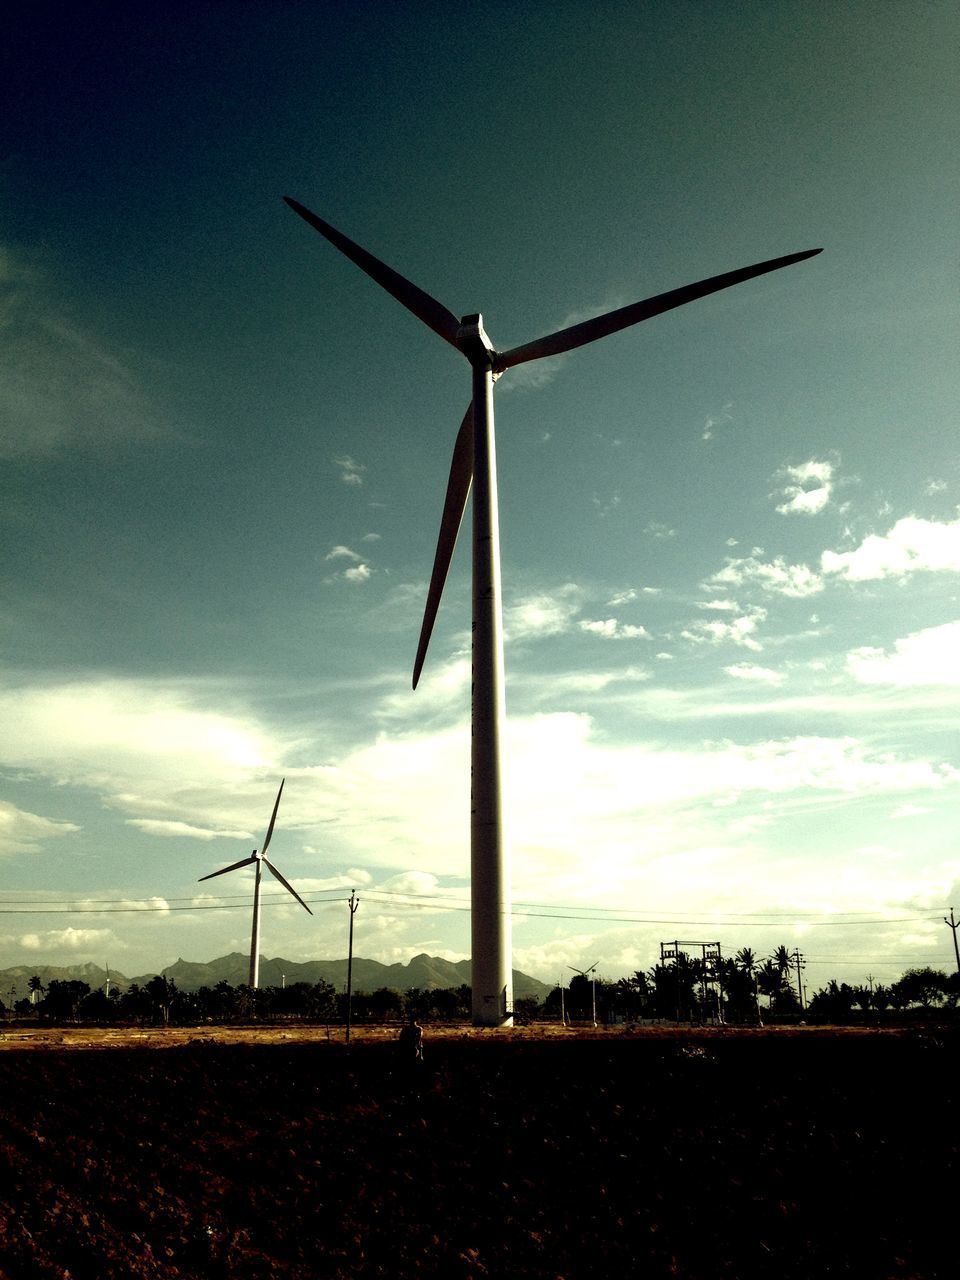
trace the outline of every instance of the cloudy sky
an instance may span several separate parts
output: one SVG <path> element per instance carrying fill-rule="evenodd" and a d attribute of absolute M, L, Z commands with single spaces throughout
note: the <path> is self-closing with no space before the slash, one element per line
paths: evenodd
<path fill-rule="evenodd" d="M 280 202 L 291 194 L 460 314 L 479 310 L 500 350 L 616 306 L 763 259 L 823 245 L 821 256 L 677 310 L 570 355 L 511 370 L 497 386 L 515 964 L 545 981 L 596 961 L 610 979 L 654 963 L 662 939 L 720 940 L 724 949 L 800 947 L 811 989 L 830 978 L 891 980 L 910 964 L 953 965 L 944 912 L 960 900 L 960 445 L 957 434 L 958 10 L 951 4 L 492 4 L 204 4 L 83 8 L 15 3 L 0 71 L 0 422 L 2 561 L 0 731 L 0 964 L 97 960 L 130 975 L 248 947 L 250 879 L 197 880 L 260 844 L 280 778 L 287 779 L 271 855 L 317 914 L 268 898 L 262 951 L 294 960 L 345 955 L 350 888 L 358 892 L 357 953 L 385 961 L 468 954 L 469 559 L 459 546 L 423 680 L 413 694 L 410 676 L 453 441 L 470 393 L 469 367 Z"/>

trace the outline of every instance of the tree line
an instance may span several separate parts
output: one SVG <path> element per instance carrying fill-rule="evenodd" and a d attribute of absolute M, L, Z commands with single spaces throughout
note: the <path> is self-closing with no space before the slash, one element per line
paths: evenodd
<path fill-rule="evenodd" d="M 562 999 L 566 1016 L 580 1022 L 592 1018 L 594 1006 L 598 1022 L 608 1023 L 652 1019 L 683 1022 L 725 1022 L 756 1026 L 768 1021 L 797 1021 L 835 1023 L 900 1013 L 908 1009 L 955 1009 L 960 999 L 960 975 L 926 967 L 909 969 L 889 985 L 872 982 L 854 986 L 831 979 L 809 997 L 797 987 L 796 955 L 781 945 L 770 957 L 758 958 L 750 948 L 743 948 L 730 958 L 711 957 L 706 960 L 679 954 L 676 959 L 610 984 L 576 975 L 562 994 L 558 986 L 544 1003 L 547 1012 L 557 1013 Z"/>
<path fill-rule="evenodd" d="M 159 975 L 142 984 L 134 983 L 124 989 L 93 989 L 83 980 L 50 980 L 45 986 L 37 975 L 28 979 L 29 997 L 15 1000 L 9 1009 L 0 1000 L 0 1011 L 22 1019 L 29 1018 L 51 1023 L 88 1022 L 108 1024 L 199 1025 L 206 1023 L 304 1021 L 318 1023 L 345 1022 L 347 1014 L 347 997 L 325 981 L 256 988 L 223 981 L 188 992 L 180 989 L 172 979 Z M 370 993 L 354 993 L 350 1002 L 352 1020 L 362 1022 L 400 1020 L 414 1016 L 431 1021 L 454 1020 L 470 1016 L 471 992 L 469 985 L 453 989 L 398 991 L 387 987 Z"/>
<path fill-rule="evenodd" d="M 759 958 L 747 947 L 728 958 L 678 957 L 614 982 L 577 974 L 566 987 L 556 986 L 542 1002 L 531 996 L 515 1000 L 517 1020 L 546 1019 L 617 1024 L 648 1020 L 752 1025 L 803 1018 L 810 1022 L 839 1023 L 898 1014 L 905 1010 L 955 1009 L 960 999 L 960 976 L 927 967 L 908 969 L 896 982 L 852 986 L 832 980 L 802 1003 L 793 970 L 795 958 L 782 946 L 768 958 Z M 324 981 L 255 989 L 222 981 L 188 993 L 161 974 L 144 983 L 104 991 L 79 980 L 52 980 L 45 986 L 37 975 L 29 979 L 30 997 L 13 1001 L 9 1008 L 0 1001 L 0 1013 L 55 1024 L 74 1022 L 110 1024 L 199 1025 L 206 1023 L 303 1021 L 317 1023 L 345 1023 L 348 1012 L 346 995 Z M 390 988 L 352 994 L 349 1013 L 355 1023 L 378 1023 L 415 1017 L 432 1022 L 467 1020 L 471 1012 L 471 988 L 466 984 L 454 989 L 400 991 Z"/>

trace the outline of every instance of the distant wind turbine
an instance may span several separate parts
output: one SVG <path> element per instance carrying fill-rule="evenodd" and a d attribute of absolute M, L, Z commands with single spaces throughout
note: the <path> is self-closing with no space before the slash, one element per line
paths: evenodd
<path fill-rule="evenodd" d="M 314 914 L 300 896 L 265 855 L 273 833 L 285 779 L 282 779 L 267 831 L 261 849 L 253 851 L 250 856 L 229 866 L 201 878 L 199 883 L 239 869 L 253 866 L 255 870 L 255 880 L 251 948 L 249 974 L 249 986 L 254 989 L 258 988 L 259 982 L 260 926 L 262 866 L 265 865 L 270 872 L 310 915 Z"/>
<path fill-rule="evenodd" d="M 625 306 L 503 352 L 496 351 L 485 333 L 480 313 L 461 318 L 292 198 L 284 197 L 286 204 L 435 333 L 463 354 L 471 365 L 473 396 L 455 442 L 436 552 L 413 673 L 414 689 L 420 676 L 467 498 L 473 484 L 473 630 L 471 786 L 471 885 L 472 1015 L 476 1025 L 498 1026 L 512 1024 L 512 972 L 509 879 L 502 810 L 502 736 L 505 713 L 498 515 L 492 387 L 502 374 L 515 365 L 567 352 L 701 297 L 818 254 L 817 248 L 741 268 Z"/>

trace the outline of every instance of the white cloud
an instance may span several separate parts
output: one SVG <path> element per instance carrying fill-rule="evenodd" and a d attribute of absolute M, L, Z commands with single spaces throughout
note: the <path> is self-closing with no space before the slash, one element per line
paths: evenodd
<path fill-rule="evenodd" d="M 855 582 L 877 580 L 889 577 L 903 577 L 920 571 L 939 572 L 960 570 L 960 519 L 949 522 L 938 522 L 910 516 L 899 519 L 886 535 L 869 535 L 855 550 L 848 552 L 824 551 L 821 558 L 821 571 Z"/>
<path fill-rule="evenodd" d="M 506 640 L 513 641 L 559 634 L 568 630 L 573 619 L 581 607 L 582 591 L 574 584 L 568 583 L 551 593 L 545 592 L 534 594 L 509 605 L 504 610 L 504 629 Z"/>
<path fill-rule="evenodd" d="M 778 513 L 813 515 L 823 510 L 829 502 L 833 488 L 834 466 L 830 461 L 813 459 L 795 466 L 784 466 L 778 473 L 778 479 L 784 482 L 779 494 L 784 500 L 777 508 Z"/>
<path fill-rule="evenodd" d="M 718 414 L 710 414 L 706 416 L 701 436 L 702 441 L 708 441 L 712 439 L 716 428 L 733 421 L 730 411 L 732 407 L 732 402 L 727 402 Z"/>
<path fill-rule="evenodd" d="M 132 826 L 147 834 L 171 838 L 185 838 L 203 841 L 211 841 L 221 839 L 254 839 L 253 834 L 243 830 L 217 830 L 202 828 L 178 821 L 151 819 L 125 819 L 126 825 Z"/>
<path fill-rule="evenodd" d="M 347 546 L 339 544 L 332 548 L 330 552 L 324 558 L 325 561 L 330 561 L 338 559 L 347 559 L 356 562 L 360 562 L 363 558 Z"/>
<path fill-rule="evenodd" d="M 767 611 L 762 608 L 756 608 L 738 617 L 732 618 L 729 622 L 718 619 L 712 621 L 694 623 L 692 627 L 682 632 L 683 638 L 698 643 L 710 642 L 716 644 L 727 642 L 756 651 L 762 647 L 755 637 L 755 632 L 759 624 L 766 619 Z"/>
<path fill-rule="evenodd" d="M 0 720 L 5 726 L 0 738 L 0 764 L 41 774 L 61 782 L 107 790 L 119 805 L 139 816 L 171 801 L 170 786 L 191 778 L 199 787 L 212 782 L 219 787 L 243 771 L 272 770 L 282 748 L 251 717 L 216 709 L 231 700 L 227 689 L 217 684 L 93 678 L 64 683 L 48 683 L 0 688 Z M 164 815 L 179 819 L 183 814 L 169 811 Z"/>
<path fill-rule="evenodd" d="M 618 607 L 636 600 L 638 594 L 635 589 L 629 588 L 614 594 L 607 602 L 609 607 Z"/>
<path fill-rule="evenodd" d="M 767 684 L 777 687 L 783 684 L 785 678 L 782 674 L 768 668 L 747 663 L 740 663 L 724 667 L 725 673 L 737 679 Z"/>
<path fill-rule="evenodd" d="M 81 828 L 74 823 L 49 819 L 20 809 L 8 802 L 0 801 L 0 856 L 16 854 L 37 852 L 47 840 L 79 832 Z"/>
<path fill-rule="evenodd" d="M 69 927 L 61 930 L 52 930 L 41 933 L 30 933 L 22 935 L 19 940 L 20 946 L 29 951 L 47 951 L 53 953 L 59 950 L 82 951 L 102 950 L 108 945 L 116 945 L 112 930 L 106 929 L 80 929 Z"/>
<path fill-rule="evenodd" d="M 436 876 L 427 872 L 408 870 L 388 878 L 381 885 L 377 886 L 380 891 L 412 896 L 425 896 L 434 895 L 438 892 L 439 882 Z"/>
<path fill-rule="evenodd" d="M 643 533 L 658 540 L 666 540 L 675 537 L 677 532 L 676 529 L 661 522 L 654 521 L 647 524 L 643 530 Z"/>
<path fill-rule="evenodd" d="M 753 555 L 745 558 L 728 558 L 724 567 L 705 582 L 707 588 L 756 585 L 766 592 L 792 598 L 802 598 L 821 592 L 824 586 L 822 578 L 806 565 L 790 565 L 780 556 L 768 562 L 761 561 Z"/>
<path fill-rule="evenodd" d="M 357 487 L 363 485 L 363 478 L 362 474 L 366 469 L 365 465 L 359 463 L 351 457 L 346 455 L 334 458 L 334 464 L 341 470 L 341 480 L 345 485 Z"/>
<path fill-rule="evenodd" d="M 701 609 L 720 612 L 736 612 L 740 611 L 740 607 L 738 603 L 729 599 L 719 599 L 709 601 L 697 602 L 697 607 Z"/>
<path fill-rule="evenodd" d="M 592 502 L 600 517 L 604 518 L 612 513 L 620 505 L 621 499 L 619 492 L 614 492 L 607 498 L 602 498 L 598 495 L 594 494 L 592 498 Z"/>
<path fill-rule="evenodd" d="M 648 638 L 648 633 L 644 627 L 630 624 L 625 624 L 613 618 L 602 620 L 583 620 L 578 623 L 581 630 L 608 639 L 623 639 Z"/>
<path fill-rule="evenodd" d="M 847 669 L 858 682 L 868 684 L 887 684 L 910 687 L 935 685 L 960 686 L 960 621 L 921 630 L 896 641 L 892 653 L 876 647 L 860 647 L 847 655 Z"/>
<path fill-rule="evenodd" d="M 369 565 L 364 561 L 345 570 L 342 576 L 345 581 L 356 583 L 361 583 L 366 582 L 370 578 L 372 571 Z"/>

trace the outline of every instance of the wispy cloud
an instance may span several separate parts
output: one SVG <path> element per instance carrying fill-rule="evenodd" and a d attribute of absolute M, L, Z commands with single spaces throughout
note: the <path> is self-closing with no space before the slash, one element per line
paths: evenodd
<path fill-rule="evenodd" d="M 328 585 L 338 581 L 344 581 L 356 584 L 368 581 L 373 571 L 369 563 L 361 556 L 346 545 L 340 544 L 334 546 L 324 558 L 325 562 L 345 560 L 350 562 L 349 567 L 345 568 L 342 572 L 324 580 Z"/>
<path fill-rule="evenodd" d="M 783 674 L 768 668 L 747 663 L 739 663 L 724 667 L 725 673 L 733 678 L 745 681 L 765 684 L 777 687 L 783 684 L 785 678 Z"/>
<path fill-rule="evenodd" d="M 727 642 L 756 651 L 762 647 L 755 635 L 757 628 L 767 617 L 767 610 L 757 607 L 738 617 L 733 617 L 728 621 L 717 619 L 710 621 L 697 622 L 681 633 L 683 638 L 696 643 L 706 643 L 719 644 Z"/>
<path fill-rule="evenodd" d="M 621 498 L 620 493 L 615 491 L 607 497 L 603 498 L 596 494 L 592 495 L 592 502 L 600 518 L 605 518 L 614 512 L 619 506 L 621 502 Z"/>
<path fill-rule="evenodd" d="M 766 562 L 752 556 L 739 558 L 728 558 L 723 568 L 706 580 L 705 587 L 710 588 L 741 587 L 752 584 L 769 593 L 795 598 L 802 598 L 822 592 L 824 586 L 822 578 L 806 565 L 787 563 L 782 556 Z"/>
<path fill-rule="evenodd" d="M 702 441 L 709 441 L 713 438 L 717 428 L 733 421 L 731 411 L 733 402 L 727 402 L 718 413 L 708 414 L 705 419 L 701 436 Z"/>
<path fill-rule="evenodd" d="M 649 634 L 644 627 L 630 624 L 625 624 L 614 618 L 609 618 L 602 620 L 581 620 L 578 625 L 582 631 L 599 636 L 604 639 L 626 639 L 649 638 Z"/>
<path fill-rule="evenodd" d="M 573 352 L 566 352 L 555 356 L 523 364 L 510 369 L 503 376 L 501 385 L 505 391 L 520 391 L 537 389 L 551 383 Z M 593 307 L 582 307 L 570 311 L 551 327 L 540 325 L 540 333 L 544 335 L 562 331 L 593 317 L 626 305 L 622 295 L 613 295 Z M 532 341 L 530 337 L 521 339 L 521 342 Z M 521 345 L 514 342 L 511 346 Z"/>
<path fill-rule="evenodd" d="M 38 852 L 47 840 L 80 832 L 80 826 L 70 822 L 53 820 L 20 809 L 8 802 L 0 801 L 0 856 Z"/>
<path fill-rule="evenodd" d="M 125 819 L 125 823 L 147 834 L 170 838 L 186 838 L 204 841 L 212 841 L 222 839 L 255 839 L 251 832 L 241 830 L 216 830 L 208 828 L 202 828 L 186 823 L 178 821 L 154 819 L 131 818 Z"/>
<path fill-rule="evenodd" d="M 347 455 L 334 458 L 334 463 L 340 470 L 342 483 L 351 486 L 358 487 L 363 484 L 363 474 L 366 470 L 366 466 Z"/>
<path fill-rule="evenodd" d="M 778 494 L 783 500 L 776 508 L 779 513 L 788 514 L 814 515 L 823 510 L 829 502 L 832 494 L 835 468 L 831 461 L 812 459 L 798 465 L 782 467 L 776 475 L 782 486 Z"/>
<path fill-rule="evenodd" d="M 618 607 L 636 600 L 638 596 L 637 590 L 630 588 L 614 594 L 607 602 L 610 607 Z"/>
<path fill-rule="evenodd" d="M 821 571 L 851 582 L 861 582 L 889 578 L 902 578 L 918 572 L 957 572 L 960 568 L 960 519 L 948 522 L 939 522 L 908 515 L 898 520 L 886 535 L 868 535 L 855 550 L 847 552 L 824 551 L 821 557 Z"/>
<path fill-rule="evenodd" d="M 0 246 L 0 456 L 52 456 L 67 449 L 102 450 L 122 440 L 160 438 L 161 424 L 145 393 L 136 368 L 136 357 L 114 350 L 73 315 L 42 272 L 30 268 Z"/>

